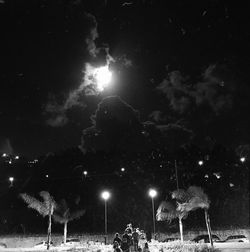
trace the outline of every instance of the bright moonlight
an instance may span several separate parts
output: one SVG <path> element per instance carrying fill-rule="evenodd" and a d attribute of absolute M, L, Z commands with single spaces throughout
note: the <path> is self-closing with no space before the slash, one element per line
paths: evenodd
<path fill-rule="evenodd" d="M 96 81 L 97 87 L 97 88 L 99 91 L 103 91 L 105 87 L 107 87 L 109 84 L 111 80 L 112 76 L 112 72 L 110 71 L 109 70 L 108 66 L 105 66 L 97 68 L 95 70 L 94 76 Z"/>

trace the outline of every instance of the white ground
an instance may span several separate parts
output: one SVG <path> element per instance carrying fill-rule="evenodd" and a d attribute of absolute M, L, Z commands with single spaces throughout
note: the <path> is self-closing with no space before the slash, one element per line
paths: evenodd
<path fill-rule="evenodd" d="M 250 252 L 250 243 L 229 242 L 227 243 L 214 243 L 214 247 L 220 251 L 223 252 L 238 252 L 242 251 L 246 252 L 246 251 Z M 113 248 L 112 245 L 106 245 L 99 243 L 86 244 L 88 243 L 84 244 L 80 245 L 82 246 L 75 247 L 76 251 L 93 252 L 97 252 L 97 250 L 101 250 L 101 252 L 113 252 Z M 30 251 L 38 252 L 43 251 L 47 251 L 46 247 L 42 248 L 22 248 L 18 247 L 20 248 L 0 248 L 0 251 L 10 251 L 14 252 L 21 251 L 19 252 Z M 166 245 L 166 243 L 161 243 L 156 241 L 151 242 L 153 243 L 149 243 L 149 246 L 150 252 L 159 252 L 160 248 L 164 245 Z M 56 247 L 52 247 L 51 246 L 50 251 L 65 251 L 69 250 L 74 251 L 72 247 L 66 246 L 58 246 Z"/>

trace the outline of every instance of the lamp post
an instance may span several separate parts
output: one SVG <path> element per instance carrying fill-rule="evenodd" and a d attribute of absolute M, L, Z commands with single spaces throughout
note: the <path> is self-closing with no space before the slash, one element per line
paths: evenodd
<path fill-rule="evenodd" d="M 153 233 L 154 239 L 156 239 L 155 230 L 156 229 L 155 226 L 155 220 L 154 205 L 154 198 L 156 197 L 157 193 L 158 192 L 154 189 L 150 189 L 149 192 L 149 196 L 151 197 L 152 203 L 152 209 L 153 225 Z"/>
<path fill-rule="evenodd" d="M 105 217 L 105 243 L 106 245 L 107 237 L 107 201 L 110 197 L 110 193 L 107 191 L 103 191 L 101 195 L 101 196 L 104 200 L 105 206 L 105 213 L 104 211 Z"/>
<path fill-rule="evenodd" d="M 14 179 L 14 177 L 9 177 L 10 187 L 14 186 L 13 185 Z"/>

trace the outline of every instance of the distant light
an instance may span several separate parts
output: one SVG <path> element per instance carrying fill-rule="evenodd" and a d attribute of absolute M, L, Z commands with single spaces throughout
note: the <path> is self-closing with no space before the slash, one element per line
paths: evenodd
<path fill-rule="evenodd" d="M 14 177 L 9 177 L 9 181 L 12 183 L 14 181 Z"/>
<path fill-rule="evenodd" d="M 7 157 L 7 155 L 8 154 L 4 153 L 3 152 L 2 157 Z"/>
<path fill-rule="evenodd" d="M 50 177 L 48 176 L 50 175 L 46 174 L 46 178 Z"/>
<path fill-rule="evenodd" d="M 217 179 L 220 179 L 221 178 L 221 174 L 219 173 L 213 173 L 214 177 L 215 175 Z"/>
<path fill-rule="evenodd" d="M 34 159 L 34 163 L 37 163 L 38 161 L 38 159 Z"/>
<path fill-rule="evenodd" d="M 157 191 L 154 189 L 150 189 L 149 191 L 149 195 L 152 199 L 153 198 L 157 195 Z"/>
<path fill-rule="evenodd" d="M 229 183 L 230 188 L 231 187 L 234 187 L 234 184 L 233 183 Z"/>
<path fill-rule="evenodd" d="M 19 159 L 19 158 L 18 154 L 16 157 L 15 155 L 15 159 Z"/>
<path fill-rule="evenodd" d="M 240 160 L 243 164 L 246 160 L 246 158 L 245 157 L 241 157 Z"/>
<path fill-rule="evenodd" d="M 12 160 L 9 160 L 8 163 L 11 164 L 12 164 Z"/>
<path fill-rule="evenodd" d="M 107 191 L 103 191 L 101 195 L 101 196 L 104 200 L 108 200 L 110 197 L 110 193 Z"/>
<path fill-rule="evenodd" d="M 121 171 L 124 172 L 125 170 L 125 168 L 121 168 Z"/>
<path fill-rule="evenodd" d="M 84 176 L 87 176 L 88 172 L 86 170 L 83 172 Z"/>
<path fill-rule="evenodd" d="M 199 162 L 198 160 L 198 163 L 201 167 L 204 163 L 201 159 Z"/>
<path fill-rule="evenodd" d="M 206 178 L 209 178 L 209 175 L 207 174 L 206 173 L 204 177 Z"/>

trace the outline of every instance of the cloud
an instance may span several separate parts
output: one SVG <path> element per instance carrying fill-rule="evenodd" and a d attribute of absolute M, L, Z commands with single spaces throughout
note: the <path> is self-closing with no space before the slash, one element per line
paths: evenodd
<path fill-rule="evenodd" d="M 186 113 L 190 109 L 195 107 L 197 108 L 204 105 L 208 106 L 215 114 L 219 114 L 224 111 L 233 107 L 233 99 L 232 92 L 234 89 L 232 83 L 227 76 L 229 71 L 225 66 L 217 65 L 211 65 L 207 67 L 202 75 L 202 80 L 195 84 L 190 83 L 189 78 L 182 75 L 180 71 L 174 71 L 169 73 L 167 77 L 158 85 L 157 90 L 161 91 L 166 97 L 172 109 L 177 112 L 181 114 Z"/>
<path fill-rule="evenodd" d="M 192 98 L 190 95 L 191 90 L 189 88 L 186 83 L 187 78 L 182 75 L 180 71 L 173 71 L 168 74 L 168 77 L 163 80 L 157 88 L 159 90 L 165 95 L 169 102 L 173 110 L 177 112 L 182 114 L 188 110 L 192 102 Z"/>
<path fill-rule="evenodd" d="M 55 115 L 55 116 L 50 118 L 46 121 L 49 126 L 56 127 L 61 127 L 65 125 L 66 123 L 67 125 L 68 120 L 67 116 L 64 114 L 58 114 L 60 115 Z"/>
<path fill-rule="evenodd" d="M 196 105 L 208 104 L 213 111 L 217 114 L 227 109 L 232 108 L 233 104 L 233 99 L 231 91 L 233 91 L 230 83 L 225 81 L 226 77 L 226 71 L 225 67 L 220 66 L 216 65 L 211 65 L 203 72 L 203 81 L 196 84 L 195 87 L 195 92 L 193 92 L 193 96 L 195 99 Z M 227 82 L 230 85 L 225 86 Z"/>
<path fill-rule="evenodd" d="M 89 33 L 85 41 L 87 45 L 87 49 L 89 53 L 92 57 L 96 57 L 99 50 L 96 46 L 95 41 L 98 37 L 97 24 L 96 17 L 89 13 L 87 13 L 86 16 L 87 17 L 89 22 L 90 22 L 90 28 Z"/>
<path fill-rule="evenodd" d="M 72 90 L 68 93 L 64 99 L 57 99 L 54 95 L 49 95 L 47 104 L 45 106 L 45 114 L 49 117 L 46 121 L 47 124 L 53 127 L 63 126 L 69 122 L 69 120 L 67 116 L 67 112 L 72 108 L 76 106 L 85 109 L 86 105 L 83 100 L 88 96 L 97 95 L 101 92 L 100 91 L 96 82 L 95 77 L 96 72 L 96 68 L 102 66 L 108 66 L 115 61 L 111 55 L 110 55 L 108 46 L 97 47 L 95 42 L 99 35 L 98 34 L 97 26 L 98 26 L 96 18 L 91 14 L 87 12 L 86 16 L 88 24 L 88 29 L 87 36 L 85 40 L 87 47 L 86 49 L 91 57 L 90 62 L 86 62 L 84 65 L 82 82 L 80 84 L 77 88 Z"/>
<path fill-rule="evenodd" d="M 111 96 L 105 98 L 99 103 L 95 114 L 92 118 L 92 126 L 83 130 L 81 149 L 86 153 L 86 151 L 95 151 L 102 150 L 106 151 L 139 152 L 149 151 L 160 146 L 167 146 L 169 150 L 177 149 L 191 139 L 192 132 L 181 126 L 175 124 L 161 125 L 157 125 L 152 122 L 142 122 L 140 119 L 139 112 L 130 105 L 117 96 Z"/>
<path fill-rule="evenodd" d="M 130 60 L 126 54 L 122 54 L 124 55 L 119 56 L 116 61 L 126 68 L 132 67 L 133 65 L 133 63 L 131 59 Z"/>

